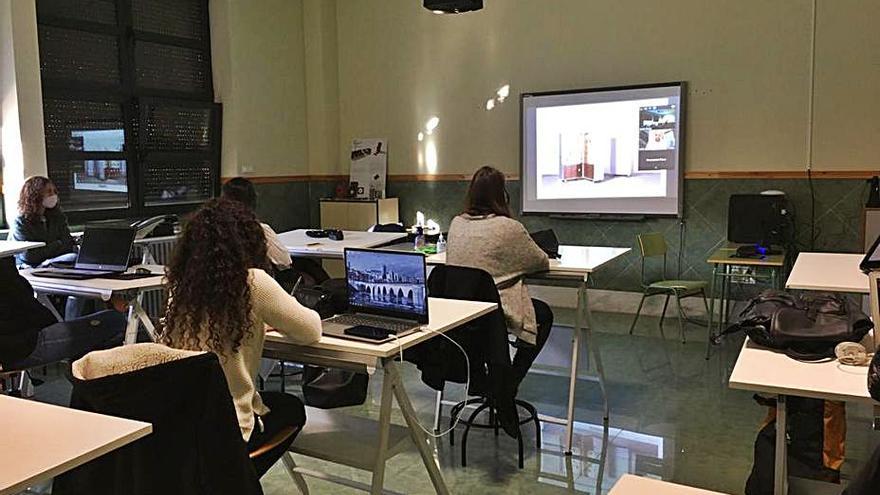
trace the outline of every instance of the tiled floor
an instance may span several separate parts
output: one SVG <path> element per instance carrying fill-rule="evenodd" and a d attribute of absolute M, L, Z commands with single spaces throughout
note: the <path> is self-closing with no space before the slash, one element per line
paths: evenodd
<path fill-rule="evenodd" d="M 705 328 L 689 326 L 687 345 L 679 343 L 674 319 L 669 322 L 668 340 L 659 339 L 656 318 L 642 318 L 634 336 L 627 335 L 631 315 L 599 314 L 595 317 L 602 332 L 597 336 L 608 378 L 611 416 L 601 494 L 606 492 L 624 472 L 653 476 L 674 482 L 740 495 L 751 467 L 753 442 L 765 409 L 754 403 L 750 393 L 730 390 L 726 382 L 742 342 L 729 341 L 707 361 L 703 359 Z M 526 460 L 523 471 L 516 467 L 516 441 L 502 435 L 496 439 L 491 432 L 472 431 L 468 443 L 468 467 L 460 467 L 460 442 L 451 448 L 446 437 L 437 442 L 436 454 L 451 493 L 526 493 L 530 495 L 577 492 L 595 494 L 599 467 L 596 461 L 602 450 L 601 402 L 597 385 L 584 380 L 578 384 L 577 419 L 574 457 L 568 458 L 562 454 L 562 427 L 544 423 L 542 427 L 543 446 L 536 452 L 532 427 L 524 427 Z M 567 378 L 534 371 L 520 389 L 520 397 L 532 402 L 542 414 L 563 415 L 567 388 Z M 434 492 L 415 449 L 391 459 L 386 475 L 386 488 L 402 493 L 425 494 Z M 880 438 L 870 427 L 870 408 L 852 406 L 848 408 L 847 460 L 843 475 L 852 473 Z M 416 368 L 404 364 L 406 386 L 425 427 L 432 425 L 433 392 L 421 383 Z M 262 479 L 266 495 L 297 493 L 280 462 Z M 369 473 L 297 456 L 298 465 L 369 483 Z M 380 378 L 373 378 L 366 405 L 339 412 L 369 416 L 377 415 Z M 64 402 L 67 389 L 63 379 L 53 379 L 37 389 L 39 399 Z M 312 478 L 306 478 L 312 494 L 344 494 L 361 492 Z M 447 387 L 447 398 L 455 400 L 462 396 L 462 386 Z M 399 413 L 392 420 L 402 423 Z"/>

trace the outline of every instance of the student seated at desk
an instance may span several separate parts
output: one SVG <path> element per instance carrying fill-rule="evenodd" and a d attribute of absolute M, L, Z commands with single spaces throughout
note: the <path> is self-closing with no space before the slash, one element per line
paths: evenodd
<path fill-rule="evenodd" d="M 55 362 L 65 359 L 76 360 L 91 351 L 110 348 L 122 344 L 125 334 L 126 320 L 121 313 L 111 310 L 104 311 L 65 322 L 58 322 L 48 309 L 38 302 L 29 283 L 19 274 L 12 257 L 2 257 L 0 261 L 0 366 L 5 370 L 22 370 Z"/>
<path fill-rule="evenodd" d="M 223 184 L 221 196 L 222 198 L 240 202 L 252 211 L 256 212 L 257 199 L 257 194 L 252 182 L 245 178 L 237 177 L 231 179 Z M 283 270 L 291 267 L 292 261 L 289 253 L 278 237 L 276 233 L 268 224 L 260 223 L 265 235 L 268 257 L 273 266 L 280 270 Z"/>
<path fill-rule="evenodd" d="M 237 202 L 222 199 L 211 201 L 191 217 L 177 243 L 171 262 L 166 268 L 169 300 L 159 341 L 178 349 L 211 351 L 218 354 L 234 403 L 243 439 L 252 452 L 286 427 L 293 426 L 301 430 L 306 418 L 303 403 L 295 396 L 279 392 L 258 392 L 254 385 L 263 352 L 266 324 L 295 342 L 305 345 L 318 341 L 321 335 L 321 319 L 316 312 L 301 305 L 263 270 L 268 264 L 264 232 L 252 211 Z M 284 454 L 292 440 L 288 441 L 254 461 L 257 472 L 260 477 Z"/>
<path fill-rule="evenodd" d="M 547 304 L 539 300 L 531 299 L 522 278 L 526 274 L 545 271 L 549 268 L 549 258 L 533 240 L 523 225 L 512 218 L 509 206 L 509 195 L 506 189 L 504 173 L 488 166 L 480 168 L 474 175 L 468 190 L 465 211 L 454 218 L 449 228 L 446 258 L 448 264 L 477 268 L 487 271 L 494 279 L 498 288 L 509 331 L 518 338 L 517 349 L 513 362 L 516 383 L 521 382 L 546 342 L 553 324 L 553 313 Z"/>
<path fill-rule="evenodd" d="M 20 241 L 43 242 L 45 246 L 20 253 L 16 257 L 20 265 L 35 267 L 55 261 L 74 261 L 77 247 L 68 227 L 67 220 L 59 204 L 57 191 L 53 182 L 45 177 L 35 176 L 27 179 L 21 189 L 18 204 L 18 215 L 15 219 L 10 234 L 10 239 Z"/>

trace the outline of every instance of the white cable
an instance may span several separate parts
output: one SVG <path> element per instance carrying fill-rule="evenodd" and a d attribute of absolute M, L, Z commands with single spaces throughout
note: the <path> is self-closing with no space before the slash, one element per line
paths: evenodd
<path fill-rule="evenodd" d="M 462 353 L 465 359 L 467 377 L 464 392 L 464 399 L 467 400 L 470 383 L 470 365 L 468 355 L 460 344 L 444 333 L 433 330 L 425 326 L 419 330 L 426 331 L 442 336 L 454 344 Z M 418 426 L 429 436 L 433 438 L 440 438 L 452 432 L 457 426 L 460 421 L 461 414 L 465 411 L 463 407 L 455 417 L 453 423 L 450 428 L 440 433 L 435 433 L 425 428 L 417 418 L 413 418 Z M 392 334 L 400 347 L 400 359 L 403 363 L 403 349 L 399 339 L 396 334 Z M 401 388 L 405 388 L 401 377 L 399 385 Z"/>

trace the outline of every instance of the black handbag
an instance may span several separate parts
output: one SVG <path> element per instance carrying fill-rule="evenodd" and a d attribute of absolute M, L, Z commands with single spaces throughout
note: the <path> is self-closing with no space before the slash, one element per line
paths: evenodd
<path fill-rule="evenodd" d="M 304 365 L 302 389 L 305 404 L 314 407 L 325 409 L 353 406 L 363 404 L 366 399 L 369 378 L 367 374 L 331 368 L 327 368 L 311 365 Z M 294 296 L 302 304 L 318 312 L 322 319 L 329 317 L 335 314 L 332 294 L 321 286 L 308 288 L 299 288 L 294 292 Z"/>
<path fill-rule="evenodd" d="M 816 361 L 835 358 L 834 349 L 841 342 L 860 342 L 874 325 L 857 305 L 840 295 L 825 293 L 809 293 L 799 296 L 775 290 L 767 290 L 752 300 L 740 314 L 740 320 L 725 331 L 726 335 L 743 329 L 752 341 L 760 345 L 784 351 L 790 357 L 804 361 Z"/>

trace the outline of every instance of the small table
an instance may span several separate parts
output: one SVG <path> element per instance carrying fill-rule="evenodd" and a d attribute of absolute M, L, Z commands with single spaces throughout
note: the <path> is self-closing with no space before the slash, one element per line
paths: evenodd
<path fill-rule="evenodd" d="M 624 474 L 612 488 L 608 495 L 724 495 L 720 493 L 666 482 L 649 478 L 641 477 L 629 474 Z"/>
<path fill-rule="evenodd" d="M 741 274 L 732 273 L 731 267 L 755 267 L 755 273 L 747 276 L 768 281 L 772 287 L 779 288 L 781 284 L 779 276 L 785 261 L 785 254 L 766 255 L 760 258 L 746 258 L 734 257 L 737 247 L 732 245 L 717 250 L 705 261 L 713 266 L 713 270 L 709 293 L 709 312 L 708 321 L 709 337 L 707 342 L 706 359 L 709 358 L 713 338 L 716 334 L 713 330 L 716 297 L 718 301 L 720 310 L 718 321 L 718 333 L 720 333 L 726 323 L 729 311 L 730 283 L 732 278 L 745 276 Z M 764 274 L 758 272 L 759 269 L 766 269 L 768 273 Z M 716 289 L 720 286 L 720 295 Z"/>
<path fill-rule="evenodd" d="M 353 417 L 351 421 L 320 421 L 320 415 L 314 423 L 308 422 L 291 447 L 292 452 L 372 472 L 372 481 L 369 485 L 296 467 L 292 468 L 301 474 L 318 476 L 324 479 L 379 494 L 383 493 L 386 461 L 401 451 L 404 440 L 410 439 L 416 446 L 436 492 L 443 495 L 449 492 L 405 389 L 395 360 L 403 351 L 491 312 L 497 308 L 497 304 L 491 303 L 435 298 L 428 298 L 430 322 L 419 331 L 388 343 L 376 344 L 323 336 L 318 343 L 306 346 L 293 344 L 274 331 L 267 334 L 264 350 L 265 357 L 373 374 L 378 368 L 384 372 L 378 423 Z M 408 428 L 391 424 L 392 398 L 396 399 Z"/>
<path fill-rule="evenodd" d="M 343 241 L 336 241 L 325 238 L 313 238 L 306 235 L 307 229 L 298 229 L 278 234 L 278 238 L 292 256 L 313 257 L 328 259 L 342 259 L 346 248 L 373 248 L 399 241 L 407 237 L 407 233 L 368 232 L 362 231 L 343 231 L 344 237 Z"/>
<path fill-rule="evenodd" d="M 31 249 L 37 248 L 45 246 L 45 243 L 41 242 L 20 241 L 8 240 L 0 240 L 0 258 L 9 256 L 13 256 Z"/>
<path fill-rule="evenodd" d="M 579 358 L 581 332 L 585 336 L 588 350 L 592 354 L 596 369 L 595 379 L 599 384 L 603 399 L 603 422 L 607 423 L 610 415 L 609 404 L 606 389 L 604 371 L 600 353 L 593 337 L 594 324 L 588 301 L 588 284 L 591 275 L 606 264 L 630 252 L 631 248 L 563 245 L 559 247 L 560 259 L 551 260 L 549 271 L 526 275 L 526 282 L 530 284 L 577 288 L 578 292 L 575 325 L 573 330 L 571 366 L 569 372 L 569 389 L 566 419 L 539 414 L 540 419 L 549 423 L 564 425 L 566 429 L 565 455 L 571 455 L 572 451 L 574 424 L 575 393 Z M 445 252 L 428 256 L 427 260 L 428 264 L 446 264 Z"/>
<path fill-rule="evenodd" d="M 869 294 L 869 277 L 860 271 L 859 265 L 865 254 L 803 252 L 798 255 L 785 286 L 788 289 L 794 289 Z"/>
<path fill-rule="evenodd" d="M 21 274 L 31 285 L 38 295 L 38 299 L 52 311 L 58 319 L 62 319 L 47 298 L 47 294 L 54 294 L 79 297 L 84 297 L 109 301 L 114 294 L 123 295 L 128 305 L 127 325 L 125 339 L 126 344 L 135 343 L 139 324 L 142 323 L 151 335 L 155 335 L 155 327 L 142 305 L 144 293 L 149 290 L 162 288 L 164 279 L 164 267 L 160 265 L 139 265 L 131 268 L 146 268 L 157 274 L 154 276 L 129 280 L 121 280 L 97 278 L 84 280 L 73 280 L 43 277 L 32 275 L 33 269 L 21 270 Z"/>
<path fill-rule="evenodd" d="M 4 429 L 0 439 L 0 495 L 11 495 L 19 493 L 36 483 L 46 480 L 70 470 L 152 433 L 152 426 L 147 423 L 98 414 L 0 395 L 0 417 L 4 418 Z"/>
<path fill-rule="evenodd" d="M 805 363 L 790 358 L 783 353 L 759 346 L 747 338 L 737 360 L 729 381 L 730 388 L 777 395 L 777 419 L 776 432 L 785 432 L 787 420 L 785 404 L 787 396 L 795 396 L 847 402 L 855 402 L 878 405 L 870 396 L 867 387 L 867 367 L 842 366 L 836 361 L 816 363 Z M 786 434 L 776 434 L 774 495 L 786 495 L 788 488 Z M 869 334 L 865 339 L 865 343 L 873 341 L 873 336 Z"/>

